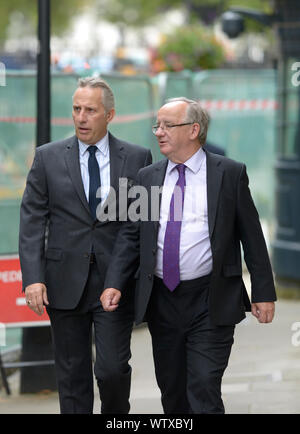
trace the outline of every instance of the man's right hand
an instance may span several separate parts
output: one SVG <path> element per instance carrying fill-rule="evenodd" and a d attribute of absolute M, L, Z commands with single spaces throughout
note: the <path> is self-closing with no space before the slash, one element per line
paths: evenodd
<path fill-rule="evenodd" d="M 106 288 L 103 292 L 100 298 L 100 301 L 104 310 L 108 312 L 111 312 L 117 309 L 119 305 L 119 302 L 121 297 L 121 293 L 118 289 L 112 288 Z"/>
<path fill-rule="evenodd" d="M 25 289 L 25 293 L 27 306 L 37 314 L 42 315 L 44 311 L 44 304 L 47 305 L 49 304 L 47 296 L 47 291 L 46 286 L 42 283 L 37 283 L 29 285 Z"/>

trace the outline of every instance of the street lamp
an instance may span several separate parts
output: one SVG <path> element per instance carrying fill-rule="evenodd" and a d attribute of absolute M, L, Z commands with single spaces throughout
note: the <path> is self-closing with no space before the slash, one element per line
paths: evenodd
<path fill-rule="evenodd" d="M 275 9 L 280 12 L 271 15 L 248 9 L 236 7 L 224 13 L 222 17 L 222 30 L 231 38 L 237 37 L 243 30 L 244 18 L 250 18 L 267 26 L 276 25 L 276 29 L 279 43 L 278 64 L 277 95 L 278 108 L 277 115 L 277 151 L 278 155 L 275 167 L 276 175 L 276 231 L 272 246 L 272 263 L 276 278 L 277 294 L 283 296 L 300 298 L 300 212 L 300 88 L 298 83 L 293 80 L 294 72 L 300 60 L 300 0 L 274 0 Z"/>
<path fill-rule="evenodd" d="M 22 341 L 22 350 L 20 367 L 23 363 L 25 367 L 21 369 L 21 374 L 20 389 L 21 393 L 32 393 L 39 392 L 44 389 L 53 390 L 57 390 L 56 381 L 53 358 L 54 359 L 51 335 L 51 331 L 49 326 L 31 327 L 23 328 Z M 51 110 L 50 87 L 50 0 L 38 0 L 38 46 L 37 69 L 37 83 L 36 146 L 42 145 L 50 141 L 51 137 Z"/>
<path fill-rule="evenodd" d="M 262 24 L 266 26 L 272 26 L 276 22 L 280 20 L 280 14 L 269 14 L 263 13 L 259 11 L 247 8 L 233 7 L 221 15 L 222 25 L 222 29 L 225 34 L 230 38 L 235 38 L 241 34 L 244 30 L 244 18 L 249 18 Z"/>

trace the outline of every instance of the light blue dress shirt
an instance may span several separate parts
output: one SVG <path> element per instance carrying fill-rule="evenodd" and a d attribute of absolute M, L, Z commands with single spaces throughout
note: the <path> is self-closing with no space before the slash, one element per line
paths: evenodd
<path fill-rule="evenodd" d="M 108 195 L 110 188 L 110 160 L 109 145 L 108 132 L 102 139 L 93 146 L 97 146 L 97 150 L 95 154 L 99 167 L 100 173 L 101 189 L 102 197 L 101 202 L 103 203 L 106 199 Z M 87 149 L 89 145 L 82 142 L 78 138 L 79 148 L 79 156 L 80 166 L 82 178 L 84 189 L 86 196 L 88 202 L 89 199 L 89 176 L 88 165 L 89 153 Z"/>

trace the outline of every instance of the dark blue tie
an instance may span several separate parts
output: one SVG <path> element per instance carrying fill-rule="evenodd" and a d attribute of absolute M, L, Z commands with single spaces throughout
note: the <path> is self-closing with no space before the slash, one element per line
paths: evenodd
<path fill-rule="evenodd" d="M 91 213 L 94 219 L 96 219 L 96 211 L 97 207 L 101 200 L 101 198 L 96 198 L 96 193 L 101 184 L 100 183 L 100 172 L 98 163 L 95 154 L 97 149 L 98 148 L 94 145 L 88 147 L 89 154 L 90 154 L 88 162 L 89 178 L 89 205 Z"/>

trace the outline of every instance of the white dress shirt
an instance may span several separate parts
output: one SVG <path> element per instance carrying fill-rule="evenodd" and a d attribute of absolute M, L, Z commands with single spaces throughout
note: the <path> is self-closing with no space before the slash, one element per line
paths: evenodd
<path fill-rule="evenodd" d="M 191 158 L 184 163 L 186 167 L 185 173 L 186 185 L 184 199 L 183 217 L 182 221 L 180 239 L 180 280 L 191 280 L 209 274 L 212 270 L 212 255 L 209 234 L 207 204 L 206 159 L 206 153 L 200 148 Z M 178 172 L 175 164 L 169 160 L 163 187 L 160 214 L 159 228 L 158 232 L 157 259 L 155 273 L 158 277 L 163 278 L 163 247 L 165 234 L 169 213 L 171 199 L 175 185 L 178 179 Z"/>
<path fill-rule="evenodd" d="M 104 202 L 108 195 L 110 187 L 110 160 L 109 145 L 108 132 L 101 140 L 94 145 L 97 149 L 95 154 L 99 167 L 100 172 L 101 190 L 102 199 L 101 200 L 102 204 Z M 80 166 L 83 184 L 85 193 L 88 201 L 89 201 L 89 179 L 88 162 L 90 154 L 87 149 L 90 145 L 85 144 L 78 139 L 79 147 L 79 154 Z"/>

